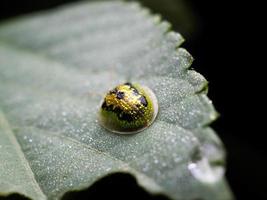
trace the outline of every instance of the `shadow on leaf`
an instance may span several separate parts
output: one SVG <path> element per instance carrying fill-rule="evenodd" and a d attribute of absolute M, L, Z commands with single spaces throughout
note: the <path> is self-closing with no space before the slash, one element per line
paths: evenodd
<path fill-rule="evenodd" d="M 145 191 L 142 187 L 138 186 L 138 185 L 135 179 L 132 175 L 124 173 L 116 173 L 105 177 L 98 181 L 88 188 L 84 190 L 80 191 L 73 191 L 66 193 L 63 197 L 64 200 L 83 199 L 117 199 L 115 200 L 122 199 L 143 199 L 150 200 L 148 199 L 159 200 L 168 200 L 168 198 L 162 195 L 152 195 Z"/>
<path fill-rule="evenodd" d="M 29 200 L 29 198 L 28 198 L 16 193 L 12 194 L 11 194 L 7 196 L 3 197 L 0 196 L 0 200 Z"/>

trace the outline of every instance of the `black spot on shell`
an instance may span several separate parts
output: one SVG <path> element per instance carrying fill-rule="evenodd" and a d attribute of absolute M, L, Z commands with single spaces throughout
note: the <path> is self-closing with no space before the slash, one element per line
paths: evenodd
<path fill-rule="evenodd" d="M 106 103 L 106 101 L 104 101 L 101 107 L 103 108 L 101 109 L 108 111 L 112 111 L 113 110 L 113 106 L 111 105 L 108 106 Z"/>
<path fill-rule="evenodd" d="M 134 121 L 134 116 L 130 114 L 122 112 L 122 113 L 118 115 L 118 117 L 120 120 L 124 120 L 125 121 L 130 122 Z"/>
<path fill-rule="evenodd" d="M 116 94 L 116 98 L 119 99 L 123 99 L 125 95 L 124 92 L 118 91 Z"/>
<path fill-rule="evenodd" d="M 104 101 L 101 107 L 102 109 L 106 109 L 107 107 L 106 101 Z"/>
<path fill-rule="evenodd" d="M 139 94 L 138 90 L 134 88 L 131 90 L 133 91 L 133 95 L 138 96 Z"/>
<path fill-rule="evenodd" d="M 116 94 L 118 90 L 116 88 L 114 89 L 109 91 L 109 94 Z"/>
<path fill-rule="evenodd" d="M 117 114 L 118 117 L 123 111 L 121 108 L 117 107 L 115 107 L 112 111 Z"/>
<path fill-rule="evenodd" d="M 146 107 L 147 107 L 148 103 L 145 97 L 146 96 L 141 96 L 139 99 L 142 104 Z"/>
<path fill-rule="evenodd" d="M 132 84 L 130 82 L 126 82 L 125 84 L 124 82 L 124 85 L 128 85 L 128 86 L 132 87 Z"/>

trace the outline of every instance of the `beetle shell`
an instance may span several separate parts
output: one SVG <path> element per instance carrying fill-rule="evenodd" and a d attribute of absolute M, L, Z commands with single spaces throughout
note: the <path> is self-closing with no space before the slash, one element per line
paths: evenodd
<path fill-rule="evenodd" d="M 139 84 L 124 83 L 115 87 L 106 94 L 100 108 L 99 115 L 99 121 L 102 126 L 110 131 L 122 134 L 131 134 L 139 132 L 143 130 L 153 123 L 157 115 L 158 111 L 158 103 L 155 95 L 148 87 L 139 85 Z"/>

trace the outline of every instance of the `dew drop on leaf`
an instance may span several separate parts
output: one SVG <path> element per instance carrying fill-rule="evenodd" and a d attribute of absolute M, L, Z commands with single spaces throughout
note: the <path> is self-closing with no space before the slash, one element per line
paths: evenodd
<path fill-rule="evenodd" d="M 195 178 L 200 181 L 206 183 L 214 183 L 221 179 L 225 172 L 222 161 L 222 158 L 215 156 L 220 154 L 217 153 L 218 149 L 214 146 L 210 144 L 211 145 L 204 145 L 200 150 L 198 147 L 194 153 L 192 161 L 188 164 L 188 169 Z"/>

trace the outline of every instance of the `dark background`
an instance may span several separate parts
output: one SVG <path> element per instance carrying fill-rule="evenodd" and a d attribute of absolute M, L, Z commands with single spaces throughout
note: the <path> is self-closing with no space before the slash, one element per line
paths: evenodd
<path fill-rule="evenodd" d="M 185 36 L 186 40 L 183 46 L 196 58 L 192 66 L 209 80 L 209 96 L 213 101 L 215 106 L 221 115 L 212 125 L 224 143 L 228 152 L 226 176 L 233 191 L 236 199 L 267 199 L 267 158 L 265 149 L 266 143 L 265 136 L 266 132 L 264 128 L 265 108 L 263 97 L 265 92 L 264 51 L 266 47 L 263 43 L 264 36 L 263 31 L 264 25 L 261 7 L 257 2 L 249 3 L 226 0 L 222 1 L 192 0 L 187 1 L 177 0 L 141 0 L 142 4 L 148 7 L 155 13 L 159 13 L 173 24 L 173 29 L 179 31 Z M 122 174 L 109 177 L 94 185 L 92 189 L 84 192 L 81 196 L 101 197 L 105 194 L 109 194 L 110 198 L 117 197 L 120 191 L 128 192 L 132 197 L 146 199 L 153 198 L 138 187 L 133 178 Z M 49 8 L 72 1 L 70 0 L 1 0 L 0 5 L 0 20 L 30 12 Z M 72 194 L 69 196 L 78 198 L 80 194 Z"/>

